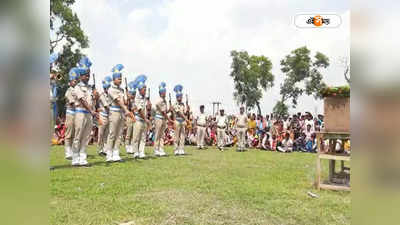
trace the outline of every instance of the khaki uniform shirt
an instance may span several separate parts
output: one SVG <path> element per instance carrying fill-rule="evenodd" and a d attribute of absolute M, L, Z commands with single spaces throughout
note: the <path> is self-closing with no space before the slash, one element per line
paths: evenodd
<path fill-rule="evenodd" d="M 99 110 L 103 112 L 106 112 L 105 107 L 110 107 L 110 106 L 112 102 L 111 98 L 108 93 L 104 92 L 102 92 L 101 94 L 100 92 L 99 105 Z"/>
<path fill-rule="evenodd" d="M 242 128 L 247 127 L 248 123 L 247 115 L 245 114 L 241 114 L 237 115 L 237 127 Z"/>
<path fill-rule="evenodd" d="M 111 86 L 108 91 L 109 96 L 112 102 L 111 105 L 111 109 L 113 105 L 115 107 L 117 108 L 120 107 L 116 102 L 116 99 L 123 100 L 124 94 L 123 89 L 119 87 L 112 83 Z"/>
<path fill-rule="evenodd" d="M 85 100 L 89 107 L 93 110 L 94 106 L 93 96 L 92 93 L 92 89 L 88 84 L 84 84 L 82 81 L 75 86 L 74 91 L 76 95 L 75 107 L 77 108 L 81 108 L 86 110 L 79 100 L 81 99 Z"/>
<path fill-rule="evenodd" d="M 156 115 L 155 115 L 156 117 L 161 119 L 165 119 L 162 112 L 166 112 L 167 110 L 167 103 L 165 99 L 164 101 L 164 99 L 160 97 L 157 101 L 155 105 L 156 106 L 155 109 Z"/>
<path fill-rule="evenodd" d="M 139 114 L 139 110 L 143 110 L 142 111 L 145 116 L 147 116 L 147 110 L 146 106 L 147 100 L 145 96 L 141 96 L 139 93 L 139 96 L 136 97 L 135 102 L 135 106 L 137 110 L 136 115 L 138 118 L 139 116 L 141 120 L 142 119 L 139 115 L 141 114 Z"/>
<path fill-rule="evenodd" d="M 180 113 L 180 114 L 184 115 L 185 111 L 185 105 L 182 103 L 176 102 L 173 107 L 173 109 L 175 113 L 175 118 L 178 120 L 183 120 L 186 118 L 182 118 L 181 115 L 178 114 L 179 111 Z"/>

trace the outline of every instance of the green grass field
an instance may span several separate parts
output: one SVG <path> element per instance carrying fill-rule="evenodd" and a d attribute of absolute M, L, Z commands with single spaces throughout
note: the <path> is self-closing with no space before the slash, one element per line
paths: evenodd
<path fill-rule="evenodd" d="M 123 149 L 122 157 L 126 160 L 122 163 L 106 163 L 103 157 L 97 155 L 95 147 L 90 145 L 88 161 L 93 165 L 89 168 L 73 168 L 69 166 L 70 162 L 64 159 L 64 151 L 62 145 L 51 148 L 50 164 L 55 169 L 50 171 L 50 224 L 100 225 L 105 224 L 119 224 L 123 223 L 143 225 L 154 224 L 191 224 L 195 225 L 206 224 L 272 224 L 319 224 L 350 224 L 351 216 L 351 193 L 324 190 L 318 191 L 311 185 L 314 183 L 316 155 L 307 153 L 282 153 L 253 150 L 246 152 L 237 152 L 232 149 L 222 152 L 212 148 L 205 150 L 198 150 L 192 147 L 185 147 L 187 155 L 178 157 L 171 156 L 160 158 L 150 157 L 145 160 L 135 160 L 128 157 Z M 308 190 L 314 193 L 320 198 L 313 198 L 307 195 Z M 153 150 L 146 146 L 146 152 L 149 156 Z M 172 154 L 172 148 L 167 147 L 167 153 Z"/>

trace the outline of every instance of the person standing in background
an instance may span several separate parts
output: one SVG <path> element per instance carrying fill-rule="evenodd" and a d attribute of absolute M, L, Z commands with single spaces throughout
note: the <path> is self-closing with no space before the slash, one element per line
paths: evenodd
<path fill-rule="evenodd" d="M 206 132 L 207 123 L 206 118 L 206 114 L 205 116 L 204 109 L 205 109 L 204 105 L 201 105 L 200 108 L 200 113 L 197 117 L 195 121 L 195 125 L 197 129 L 197 148 L 200 149 L 204 149 L 204 140 Z"/>
<path fill-rule="evenodd" d="M 236 122 L 238 138 L 238 146 L 237 151 L 245 151 L 246 143 L 245 136 L 246 136 L 248 121 L 246 114 L 244 114 L 244 106 L 240 107 L 240 113 L 237 117 L 237 122 Z"/>
<path fill-rule="evenodd" d="M 220 115 L 218 116 L 216 121 L 217 125 L 217 146 L 220 151 L 224 151 L 225 141 L 225 131 L 227 124 L 227 119 L 224 113 L 224 109 L 221 109 L 220 111 Z"/>

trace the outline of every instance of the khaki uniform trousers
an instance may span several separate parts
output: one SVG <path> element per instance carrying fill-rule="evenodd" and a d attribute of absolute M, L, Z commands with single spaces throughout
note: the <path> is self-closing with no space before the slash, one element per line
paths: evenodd
<path fill-rule="evenodd" d="M 155 118 L 155 135 L 154 148 L 155 150 L 159 150 L 163 148 L 163 144 L 165 131 L 167 123 L 165 119 Z"/>
<path fill-rule="evenodd" d="M 121 112 L 110 111 L 109 118 L 109 132 L 107 140 L 107 147 L 106 145 L 107 150 L 115 150 L 119 149 L 120 144 L 121 140 L 121 136 L 123 131 L 124 121 L 123 117 Z"/>
<path fill-rule="evenodd" d="M 197 147 L 199 147 L 203 148 L 204 146 L 204 139 L 206 132 L 206 127 L 201 126 L 197 126 Z"/>
<path fill-rule="evenodd" d="M 225 145 L 225 129 L 221 128 L 217 128 L 217 146 L 223 148 Z"/>
<path fill-rule="evenodd" d="M 74 121 L 75 135 L 73 145 L 73 153 L 87 154 L 86 153 L 86 147 L 88 144 L 92 127 L 92 115 L 89 113 L 84 113 L 79 112 L 75 113 Z"/>
<path fill-rule="evenodd" d="M 102 125 L 99 125 L 98 138 L 98 146 L 99 152 L 104 152 L 104 148 L 107 142 L 107 140 L 109 132 L 109 120 L 108 116 L 103 115 L 105 114 L 100 113 L 99 116 L 102 123 Z"/>
<path fill-rule="evenodd" d="M 138 119 L 134 124 L 133 129 L 133 149 L 135 153 L 143 152 L 144 154 L 144 147 L 146 140 L 147 125 L 146 124 L 144 121 Z"/>
<path fill-rule="evenodd" d="M 133 144 L 133 138 L 134 124 L 133 120 L 129 117 L 127 117 L 126 120 L 126 124 L 127 130 L 126 128 L 125 145 L 128 146 L 129 146 Z"/>
<path fill-rule="evenodd" d="M 175 121 L 175 141 L 174 139 L 175 150 L 182 150 L 184 149 L 185 139 L 185 132 L 186 122 L 183 122 Z"/>
<path fill-rule="evenodd" d="M 67 113 L 66 116 L 65 123 L 66 127 L 65 136 L 65 147 L 72 147 L 72 146 L 74 135 L 75 130 L 74 127 L 75 114 L 73 114 Z"/>
<path fill-rule="evenodd" d="M 245 148 L 246 139 L 245 141 L 246 130 L 248 130 L 244 127 L 239 127 L 237 128 L 238 134 L 238 149 L 240 150 L 244 150 Z"/>

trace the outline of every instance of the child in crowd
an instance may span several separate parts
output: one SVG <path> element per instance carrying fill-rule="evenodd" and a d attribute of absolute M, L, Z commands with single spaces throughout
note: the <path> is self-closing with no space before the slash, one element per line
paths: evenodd
<path fill-rule="evenodd" d="M 282 141 L 281 146 L 278 146 L 277 149 L 278 151 L 283 152 L 292 152 L 293 150 L 293 142 L 290 138 L 290 134 L 288 133 L 286 133 L 284 139 Z"/>

